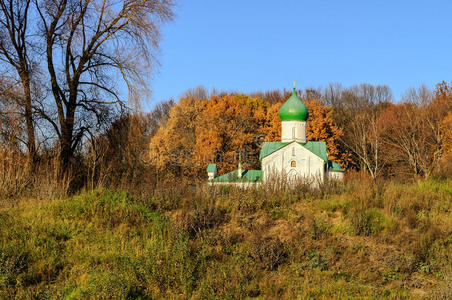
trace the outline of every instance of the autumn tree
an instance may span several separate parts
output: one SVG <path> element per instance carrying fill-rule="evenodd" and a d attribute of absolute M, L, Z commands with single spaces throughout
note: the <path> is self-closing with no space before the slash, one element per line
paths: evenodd
<path fill-rule="evenodd" d="M 230 171 L 236 168 L 237 164 L 237 152 L 241 151 L 243 155 L 243 159 L 244 167 L 254 169 L 259 167 L 258 153 L 260 149 L 261 127 L 265 121 L 266 111 L 269 106 L 268 102 L 256 97 L 252 98 L 245 95 L 226 95 L 222 97 L 213 97 L 206 103 L 206 108 L 200 121 L 196 147 L 197 162 L 200 162 L 199 168 L 204 169 L 207 163 L 216 161 L 220 172 Z"/>
<path fill-rule="evenodd" d="M 339 138 L 343 135 L 342 130 L 335 123 L 333 117 L 333 112 L 329 106 L 322 105 L 315 97 L 319 96 L 316 92 L 312 91 L 304 94 L 312 100 L 309 101 L 303 100 L 308 109 L 309 113 L 307 121 L 307 139 L 313 141 L 326 141 L 328 154 L 330 159 L 337 161 L 343 165 L 347 162 L 349 158 L 347 154 L 340 151 L 339 147 Z M 266 141 L 280 141 L 281 137 L 281 121 L 279 115 L 279 110 L 283 103 L 282 101 L 268 108 L 265 118 L 266 120 L 261 130 L 266 136 Z"/>
<path fill-rule="evenodd" d="M 348 124 L 346 131 L 347 131 L 347 136 L 342 141 L 358 158 L 360 169 L 368 172 L 375 181 L 384 171 L 385 164 L 383 148 L 382 127 L 382 122 L 380 118 L 381 111 L 385 104 L 381 104 L 373 107 L 369 107 L 362 111 L 356 114 Z"/>
<path fill-rule="evenodd" d="M 314 141 L 325 141 L 327 146 L 328 158 L 341 164 L 344 165 L 348 158 L 340 152 L 338 146 L 340 137 L 343 135 L 342 129 L 337 126 L 334 122 L 331 109 L 329 106 L 325 106 L 315 99 L 313 99 L 306 104 L 309 112 L 309 116 L 307 120 L 307 140 Z"/>
<path fill-rule="evenodd" d="M 265 122 L 261 128 L 262 131 L 265 137 L 265 141 L 271 142 L 274 141 L 281 141 L 281 120 L 279 115 L 279 111 L 283 103 L 282 101 L 274 104 L 270 106 L 267 110 L 265 117 Z"/>
<path fill-rule="evenodd" d="M 158 129 L 155 135 L 151 138 L 149 147 L 149 162 L 159 170 L 166 174 L 172 174 L 175 176 L 195 176 L 199 175 L 199 169 L 194 169 L 195 161 L 195 150 L 199 128 L 199 124 L 206 106 L 206 100 L 201 100 L 194 98 L 183 98 L 171 108 L 166 124 Z"/>
<path fill-rule="evenodd" d="M 220 172 L 228 172 L 237 167 L 238 152 L 241 150 L 244 168 L 258 168 L 260 144 L 263 133 L 262 128 L 266 121 L 267 109 L 271 106 L 268 102 L 256 97 L 251 97 L 244 95 L 225 95 L 221 96 L 212 96 L 208 99 L 201 100 L 197 97 L 182 98 L 172 109 L 166 125 L 160 128 L 150 142 L 150 158 L 159 169 L 177 175 L 189 176 L 193 179 L 205 177 L 205 169 L 208 163 L 217 163 Z"/>
<path fill-rule="evenodd" d="M 386 111 L 382 114 L 382 123 L 384 127 L 384 142 L 394 150 L 387 153 L 398 160 L 407 162 L 411 170 L 411 174 L 416 178 L 428 178 L 437 170 L 444 153 L 445 143 L 446 129 L 443 122 L 452 108 L 452 103 L 449 92 L 450 89 L 446 83 L 441 83 L 436 88 L 434 96 L 425 97 L 423 93 L 418 93 L 418 100 L 410 101 L 395 105 L 390 105 Z"/>
<path fill-rule="evenodd" d="M 150 183 L 155 183 L 153 173 L 154 169 L 149 167 L 147 153 L 149 139 L 153 137 L 159 128 L 164 125 L 169 117 L 169 111 L 173 105 L 173 100 L 158 103 L 150 113 L 141 113 L 125 114 L 120 116 L 112 122 L 106 131 L 100 134 L 91 136 L 85 140 L 86 147 L 85 162 L 87 166 L 89 185 L 93 188 L 97 185 L 105 185 L 105 184 L 127 188 L 134 188 L 141 185 L 150 186 Z"/>
<path fill-rule="evenodd" d="M 17 77 L 21 87 L 20 92 L 16 92 L 14 97 L 10 97 L 9 100 L 15 100 L 15 106 L 21 108 L 19 112 L 23 117 L 26 126 L 26 140 L 22 140 L 28 149 L 29 158 L 29 162 L 32 163 L 36 160 L 36 151 L 35 130 L 33 114 L 32 87 L 32 82 L 35 70 L 35 63 L 32 59 L 30 48 L 32 47 L 30 38 L 31 34 L 29 29 L 31 25 L 29 21 L 31 0 L 0 0 L 0 66 L 4 66 L 5 72 L 10 66 Z"/>
<path fill-rule="evenodd" d="M 322 92 L 322 102 L 330 106 L 333 112 L 333 118 L 335 122 L 343 131 L 338 147 L 340 153 L 348 158 L 344 161 L 347 167 L 369 172 L 374 178 L 383 171 L 382 166 L 382 158 L 379 154 L 381 149 L 381 140 L 377 138 L 379 128 L 376 122 L 378 115 L 379 107 L 392 100 L 392 93 L 389 87 L 382 85 L 378 85 L 362 84 L 344 88 L 339 83 L 331 84 Z"/>
<path fill-rule="evenodd" d="M 48 121 L 56 133 L 59 142 L 61 169 L 67 171 L 73 155 L 86 133 L 94 128 L 98 124 L 107 125 L 112 111 L 124 110 L 127 106 L 131 105 L 138 87 L 143 84 L 142 80 L 151 65 L 153 49 L 157 49 L 160 35 L 159 26 L 173 17 L 172 8 L 173 0 L 130 0 L 124 1 L 102 0 L 34 0 L 40 21 L 37 25 L 43 30 L 45 58 L 54 103 L 49 102 L 39 107 L 38 111 L 44 119 Z M 122 80 L 129 92 L 129 103 L 122 95 L 117 80 Z"/>
<path fill-rule="evenodd" d="M 447 173 L 452 174 L 452 112 L 448 112 L 448 113 L 441 122 L 442 129 L 444 134 L 443 141 L 444 150 L 443 163 L 439 164 L 443 167 L 443 170 Z"/>
<path fill-rule="evenodd" d="M 442 118 L 440 125 L 440 132 L 442 136 L 443 150 L 443 157 L 440 166 L 443 170 L 442 171 L 450 175 L 452 172 L 452 83 L 447 83 L 443 81 L 437 85 L 435 91 L 434 96 L 434 100 L 436 108 L 436 112 L 440 113 L 439 118 Z"/>
<path fill-rule="evenodd" d="M 0 151 L 11 154 L 15 152 L 19 152 L 23 142 L 27 142 L 23 138 L 24 133 L 23 122 L 21 111 L 22 108 L 18 102 L 17 98 L 21 98 L 21 93 L 17 86 L 16 81 L 2 76 L 0 79 Z"/>

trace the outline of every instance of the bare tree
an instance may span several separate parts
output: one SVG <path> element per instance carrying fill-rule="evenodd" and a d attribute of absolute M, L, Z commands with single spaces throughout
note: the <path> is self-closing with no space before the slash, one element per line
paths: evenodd
<path fill-rule="evenodd" d="M 433 97 L 433 91 L 431 90 L 426 86 L 422 85 L 417 88 L 411 87 L 413 88 L 410 88 L 403 94 L 402 99 L 403 102 L 407 102 L 412 103 L 418 105 L 425 106 L 427 105 L 432 101 Z"/>
<path fill-rule="evenodd" d="M 398 160 L 402 160 L 408 164 L 415 178 L 428 178 L 438 167 L 443 155 L 444 147 L 443 140 L 444 134 L 441 122 L 449 110 L 447 102 L 443 102 L 435 97 L 431 102 L 423 105 L 418 103 L 406 102 L 396 106 L 391 106 L 384 115 L 385 119 L 383 123 L 385 127 L 383 135 L 385 143 L 396 150 L 391 152 L 393 156 L 399 156 Z"/>
<path fill-rule="evenodd" d="M 31 0 L 0 0 L 0 61 L 14 69 L 18 76 L 22 88 L 21 97 L 16 97 L 16 101 L 21 109 L 25 120 L 27 136 L 25 143 L 28 149 L 30 163 L 34 163 L 36 152 L 35 130 L 34 126 L 32 98 L 32 91 L 31 87 L 32 83 L 33 64 L 28 53 L 28 49 L 30 46 L 30 40 L 28 34 L 28 29 L 29 13 Z"/>
<path fill-rule="evenodd" d="M 322 95 L 320 99 L 321 102 L 326 105 L 329 105 L 334 108 L 335 107 L 339 106 L 342 97 L 342 93 L 344 89 L 340 83 L 331 83 L 323 90 Z"/>
<path fill-rule="evenodd" d="M 143 78 L 151 66 L 154 50 L 158 49 L 160 33 L 159 25 L 171 19 L 173 15 L 172 8 L 173 0 L 125 0 L 121 1 L 105 0 L 33 0 L 36 5 L 45 39 L 45 55 L 55 110 L 46 110 L 45 105 L 38 111 L 53 127 L 59 139 L 61 167 L 63 171 L 67 170 L 74 153 L 86 132 L 105 122 L 109 117 L 111 111 L 124 109 L 128 105 L 121 92 L 121 85 L 116 84 L 119 77 L 129 90 L 129 100 L 136 90 L 137 85 L 144 85 Z"/>
<path fill-rule="evenodd" d="M 160 127 L 165 127 L 166 123 L 170 116 L 170 111 L 172 107 L 173 107 L 175 103 L 173 99 L 169 99 L 171 100 L 161 102 L 156 105 L 153 110 L 149 113 L 147 125 L 148 131 L 147 133 L 148 137 L 152 137 L 157 131 Z"/>
<path fill-rule="evenodd" d="M 362 170 L 368 171 L 374 180 L 380 175 L 383 170 L 383 158 L 381 148 L 382 144 L 381 135 L 381 125 L 379 124 L 378 117 L 382 108 L 392 100 L 392 93 L 389 87 L 384 85 L 378 85 L 362 84 L 344 88 L 339 84 L 335 83 L 328 86 L 322 93 L 323 102 L 332 106 L 335 121 L 343 129 L 344 135 L 341 139 L 341 147 L 343 152 L 349 152 L 352 154 L 353 164 Z"/>
<path fill-rule="evenodd" d="M 376 180 L 381 173 L 384 167 L 384 162 L 382 150 L 383 141 L 382 136 L 382 128 L 379 121 L 379 111 L 375 108 L 371 108 L 366 111 L 356 114 L 352 120 L 348 125 L 347 134 L 342 140 L 342 141 L 358 158 L 360 165 L 360 169 L 367 170 L 373 179 Z"/>
<path fill-rule="evenodd" d="M 200 99 L 200 100 L 209 98 L 210 96 L 210 94 L 208 90 L 203 86 L 197 86 L 199 87 L 192 88 L 187 90 L 180 95 L 180 98 L 187 98 Z"/>

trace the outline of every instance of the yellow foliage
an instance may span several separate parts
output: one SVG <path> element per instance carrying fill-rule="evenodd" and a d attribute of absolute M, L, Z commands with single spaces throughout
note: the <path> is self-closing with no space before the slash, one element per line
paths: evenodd
<path fill-rule="evenodd" d="M 346 158 L 341 155 L 339 149 L 339 138 L 344 135 L 342 129 L 335 124 L 333 118 L 331 108 L 328 106 L 323 105 L 317 100 L 314 99 L 306 103 L 309 112 L 309 116 L 307 122 L 307 140 L 314 141 L 325 141 L 327 146 L 328 156 L 329 159 L 338 162 Z"/>
<path fill-rule="evenodd" d="M 242 152 L 244 169 L 260 168 L 259 154 L 262 137 L 267 141 L 279 141 L 281 133 L 281 121 L 278 113 L 282 103 L 271 104 L 267 101 L 257 97 L 252 98 L 246 95 L 225 95 L 220 97 L 215 96 L 207 100 L 202 100 L 187 98 L 182 100 L 172 108 L 169 119 L 165 127 L 159 129 L 155 136 L 151 139 L 150 148 L 150 157 L 154 165 L 164 173 L 172 173 L 177 176 L 182 175 L 198 178 L 204 178 L 207 164 L 216 162 L 220 174 L 236 169 L 238 161 L 238 151 Z M 330 107 L 324 106 L 314 99 L 307 103 L 310 117 L 307 128 L 307 139 L 315 141 L 325 141 L 330 159 L 339 161 L 344 159 L 338 148 L 338 139 L 342 134 L 342 130 L 334 124 Z"/>
<path fill-rule="evenodd" d="M 452 158 L 452 112 L 448 112 L 448 113 L 441 122 L 441 128 L 443 133 L 443 137 L 444 153 L 447 159 L 448 158 Z"/>
<path fill-rule="evenodd" d="M 182 100 L 171 109 L 170 116 L 165 127 L 160 128 L 151 140 L 150 145 L 150 160 L 159 170 L 166 171 L 171 171 L 177 175 L 195 175 L 196 170 L 193 169 L 193 150 L 196 144 L 196 140 L 199 121 L 206 106 L 206 100 L 202 100 L 187 98 Z"/>
<path fill-rule="evenodd" d="M 339 150 L 339 139 L 343 134 L 342 129 L 335 124 L 331 108 L 328 106 L 323 105 L 318 101 L 314 99 L 305 103 L 309 112 L 307 123 L 307 140 L 314 141 L 326 141 L 329 158 L 342 164 L 350 159 L 350 155 L 343 153 Z M 279 115 L 279 110 L 283 103 L 281 102 L 273 105 L 267 110 L 266 121 L 261 131 L 266 135 L 266 141 L 279 141 L 281 138 L 281 121 Z"/>

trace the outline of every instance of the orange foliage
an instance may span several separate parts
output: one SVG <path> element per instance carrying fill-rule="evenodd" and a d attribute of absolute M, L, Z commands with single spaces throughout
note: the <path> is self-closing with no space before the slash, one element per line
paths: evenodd
<path fill-rule="evenodd" d="M 323 105 L 317 100 L 314 99 L 308 102 L 305 102 L 309 112 L 309 116 L 307 122 L 307 140 L 314 141 L 326 141 L 329 159 L 339 162 L 343 165 L 343 163 L 349 160 L 349 154 L 341 153 L 339 150 L 339 139 L 343 134 L 342 129 L 334 123 L 333 114 L 331 108 L 328 106 Z M 281 121 L 279 115 L 279 110 L 283 103 L 281 102 L 273 105 L 267 110 L 266 123 L 262 130 L 262 131 L 266 136 L 266 141 L 280 141 L 281 137 Z"/>
<path fill-rule="evenodd" d="M 244 155 L 244 167 L 248 168 L 252 167 L 256 168 L 258 163 L 256 160 L 257 142 L 257 138 L 259 135 L 259 125 L 264 123 L 263 117 L 268 106 L 266 102 L 258 98 L 251 98 L 245 95 L 226 95 L 222 97 L 213 97 L 207 103 L 206 108 L 200 121 L 195 150 L 196 150 L 195 159 L 198 169 L 204 169 L 208 163 L 216 161 L 220 174 L 232 170 L 237 167 L 237 151 L 241 151 Z"/>
<path fill-rule="evenodd" d="M 441 121 L 441 125 L 443 133 L 443 138 L 444 152 L 447 158 L 451 159 L 452 161 L 452 112 L 448 112 L 448 115 Z"/>
<path fill-rule="evenodd" d="M 347 159 L 339 152 L 339 138 L 343 135 L 343 131 L 334 122 L 331 109 L 329 106 L 325 106 L 315 99 L 314 99 L 306 103 L 309 112 L 309 116 L 307 122 L 307 140 L 314 141 L 325 141 L 327 146 L 328 156 L 329 159 L 339 162 Z"/>
<path fill-rule="evenodd" d="M 279 115 L 279 111 L 283 103 L 279 102 L 280 103 L 273 104 L 267 111 L 265 118 L 265 123 L 262 127 L 262 132 L 265 136 L 265 141 L 271 142 L 274 141 L 280 141 L 281 137 L 281 121 Z"/>
<path fill-rule="evenodd" d="M 199 123 L 206 105 L 206 101 L 191 98 L 181 99 L 177 105 L 174 105 L 170 112 L 170 117 L 165 127 L 161 127 L 153 137 L 150 143 L 150 150 L 149 157 L 152 164 L 156 166 L 158 170 L 164 171 L 165 175 L 169 174 L 191 176 L 196 175 L 197 170 L 193 169 L 193 150 L 195 147 Z"/>
<path fill-rule="evenodd" d="M 281 132 L 281 121 L 278 113 L 282 103 L 271 104 L 267 101 L 257 97 L 252 98 L 245 95 L 225 95 L 220 97 L 215 96 L 208 100 L 200 100 L 187 98 L 182 100 L 172 108 L 169 119 L 165 127 L 159 129 L 155 136 L 151 139 L 150 152 L 150 157 L 156 167 L 166 173 L 189 176 L 196 178 L 204 178 L 207 164 L 216 162 L 220 174 L 230 171 L 237 167 L 237 152 L 241 151 L 243 155 L 243 168 L 260 168 L 259 156 L 260 144 L 263 136 L 268 141 L 279 141 Z M 342 130 L 334 124 L 330 107 L 321 105 L 316 99 L 307 103 L 310 114 L 307 130 L 307 140 L 326 141 L 330 159 L 337 160 L 344 159 L 338 149 L 338 139 L 342 134 Z"/>

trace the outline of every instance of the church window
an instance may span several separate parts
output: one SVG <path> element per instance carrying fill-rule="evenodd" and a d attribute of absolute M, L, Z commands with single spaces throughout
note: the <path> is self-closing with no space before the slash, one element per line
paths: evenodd
<path fill-rule="evenodd" d="M 292 156 L 295 156 L 295 149 L 293 146 L 292 151 Z"/>
<path fill-rule="evenodd" d="M 292 130 L 292 138 L 295 139 L 295 127 L 293 127 Z"/>
<path fill-rule="evenodd" d="M 291 161 L 291 167 L 296 167 L 296 161 Z"/>

